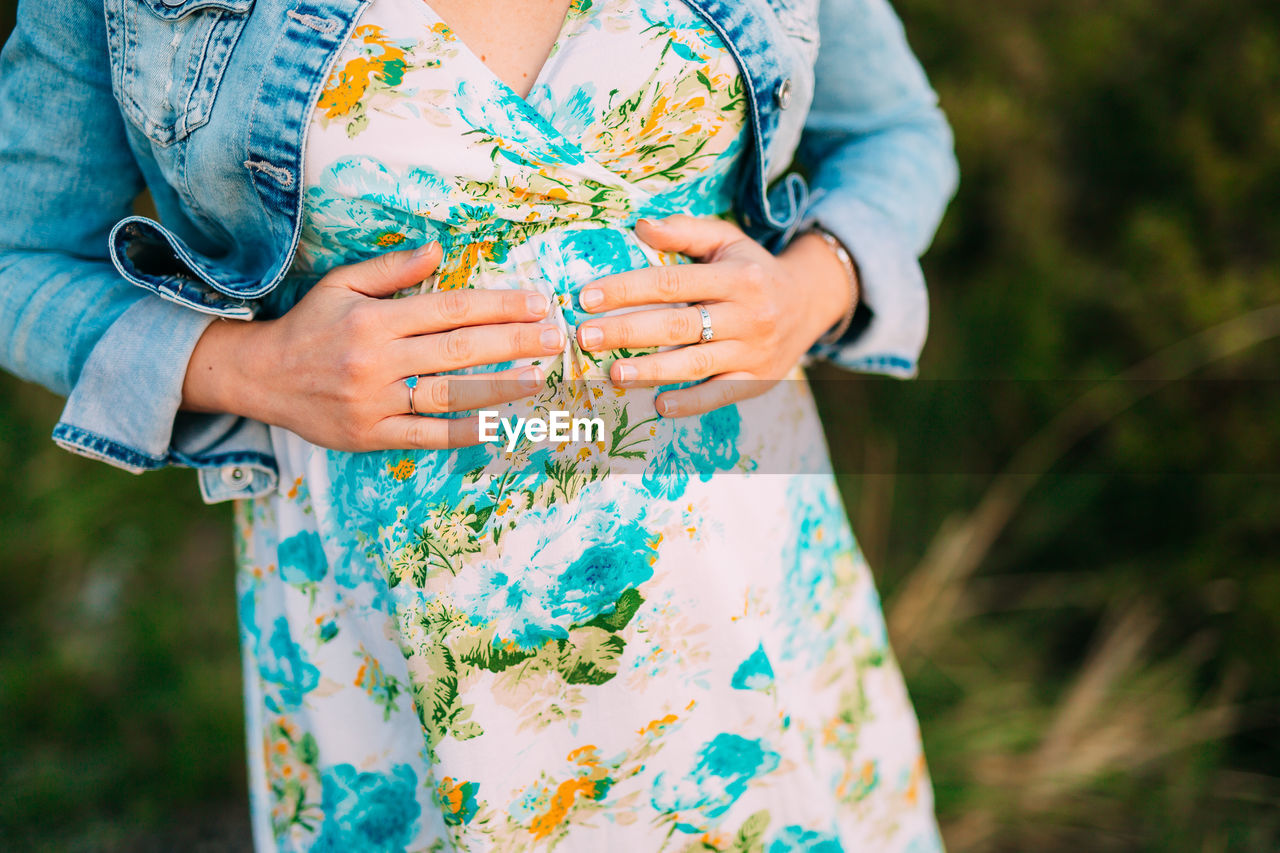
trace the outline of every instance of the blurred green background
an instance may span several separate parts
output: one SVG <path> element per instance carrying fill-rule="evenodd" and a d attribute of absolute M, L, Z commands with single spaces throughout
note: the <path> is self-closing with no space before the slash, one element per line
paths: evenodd
<path fill-rule="evenodd" d="M 917 704 L 947 843 L 952 851 L 1274 851 L 1280 848 L 1280 398 L 1280 158 L 1280 5 L 1271 0 L 971 0 L 899 0 L 896 4 L 956 130 L 963 185 L 927 261 L 934 318 L 920 381 L 848 380 L 820 368 L 820 394 L 854 525 L 879 578 L 897 652 Z M 0 848 L 65 850 L 244 849 L 249 845 L 228 506 L 203 507 L 190 471 L 131 476 L 58 450 L 47 438 L 61 402 L 37 388 L 0 376 Z M 0 34 L 8 34 L 14 3 L 0 1 Z"/>

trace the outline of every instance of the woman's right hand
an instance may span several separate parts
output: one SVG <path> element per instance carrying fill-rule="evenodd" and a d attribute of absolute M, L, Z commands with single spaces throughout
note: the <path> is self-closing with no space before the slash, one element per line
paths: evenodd
<path fill-rule="evenodd" d="M 542 322 L 549 310 L 548 298 L 531 290 L 459 290 L 418 294 L 394 300 L 386 298 L 431 276 L 442 258 L 440 247 L 434 243 L 420 249 L 392 252 L 330 271 L 285 315 L 272 321 L 215 321 L 197 342 L 183 383 L 183 410 L 233 413 L 283 427 L 312 443 L 333 450 L 437 449 L 478 444 L 477 420 L 410 415 L 406 376 L 422 375 L 414 392 L 414 408 L 424 415 L 478 409 L 530 396 L 542 387 L 544 374 L 536 365 L 465 377 L 434 377 L 432 373 L 554 355 L 564 350 L 564 333 L 557 325 Z"/>

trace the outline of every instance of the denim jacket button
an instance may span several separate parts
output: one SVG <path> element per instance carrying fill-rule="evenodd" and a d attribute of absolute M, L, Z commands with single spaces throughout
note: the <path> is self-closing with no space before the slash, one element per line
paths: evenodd
<path fill-rule="evenodd" d="M 222 478 L 225 484 L 232 487 L 239 488 L 245 484 L 249 476 L 245 469 L 239 466 L 235 466 L 222 469 Z"/>
<path fill-rule="evenodd" d="M 785 78 L 777 86 L 775 92 L 775 101 L 779 109 L 785 110 L 789 107 L 792 95 L 792 82 L 790 78 Z"/>

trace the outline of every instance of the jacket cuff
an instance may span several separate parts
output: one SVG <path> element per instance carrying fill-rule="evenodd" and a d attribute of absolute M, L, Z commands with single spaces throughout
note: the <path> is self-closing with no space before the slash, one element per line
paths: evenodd
<path fill-rule="evenodd" d="M 94 347 L 70 393 L 60 419 L 53 432 L 53 440 L 64 449 L 137 473 L 172 465 L 202 468 L 201 493 L 207 502 L 264 493 L 275 487 L 277 475 L 266 425 L 233 415 L 210 415 L 179 412 L 186 369 L 197 341 L 215 317 L 151 296 L 131 305 L 113 322 Z"/>
<path fill-rule="evenodd" d="M 814 345 L 809 354 L 852 370 L 884 374 L 901 378 L 914 378 L 928 329 L 928 298 L 923 274 L 918 258 L 888 218 L 860 200 L 827 193 L 816 197 L 804 216 L 799 231 L 816 224 L 838 238 L 849 251 L 858 268 L 860 295 L 859 314 L 847 333 L 835 343 Z"/>

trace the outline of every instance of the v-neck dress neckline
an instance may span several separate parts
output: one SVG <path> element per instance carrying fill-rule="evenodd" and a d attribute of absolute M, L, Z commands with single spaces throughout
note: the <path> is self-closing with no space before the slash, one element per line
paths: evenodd
<path fill-rule="evenodd" d="M 308 127 L 297 281 L 394 249 L 439 240 L 446 254 L 431 289 L 539 290 L 567 341 L 562 351 L 535 361 L 548 380 L 532 399 L 537 411 L 599 417 L 612 427 L 578 442 L 506 442 L 452 451 L 337 452 L 272 426 L 281 490 L 237 505 L 237 571 L 255 842 L 260 851 L 586 853 L 602 851 L 875 850 L 885 853 L 936 853 L 940 848 L 914 716 L 889 649 L 873 581 L 848 524 L 812 397 L 799 369 L 755 399 L 691 418 L 658 418 L 652 388 L 623 394 L 606 379 L 613 360 L 647 351 L 585 352 L 577 344 L 580 289 L 605 275 L 691 261 L 647 247 L 633 232 L 637 218 L 678 213 L 731 217 L 748 135 L 747 90 L 732 53 L 710 24 L 681 0 L 576 0 L 527 100 L 519 98 L 420 0 L 372 0 L 340 53 Z M 527 366 L 529 359 L 465 372 Z"/>
<path fill-rule="evenodd" d="M 447 21 L 425 0 L 418 0 L 426 10 L 428 16 L 451 32 L 464 55 L 485 74 L 489 75 L 494 81 L 504 87 L 512 97 L 523 102 L 531 108 L 536 110 L 536 106 L 529 101 L 530 96 L 537 91 L 563 41 L 573 26 L 575 3 L 571 2 L 559 24 L 556 34 L 546 57 L 539 67 L 535 75 L 528 94 L 522 95 L 485 62 L 479 53 L 467 43 Z"/>

